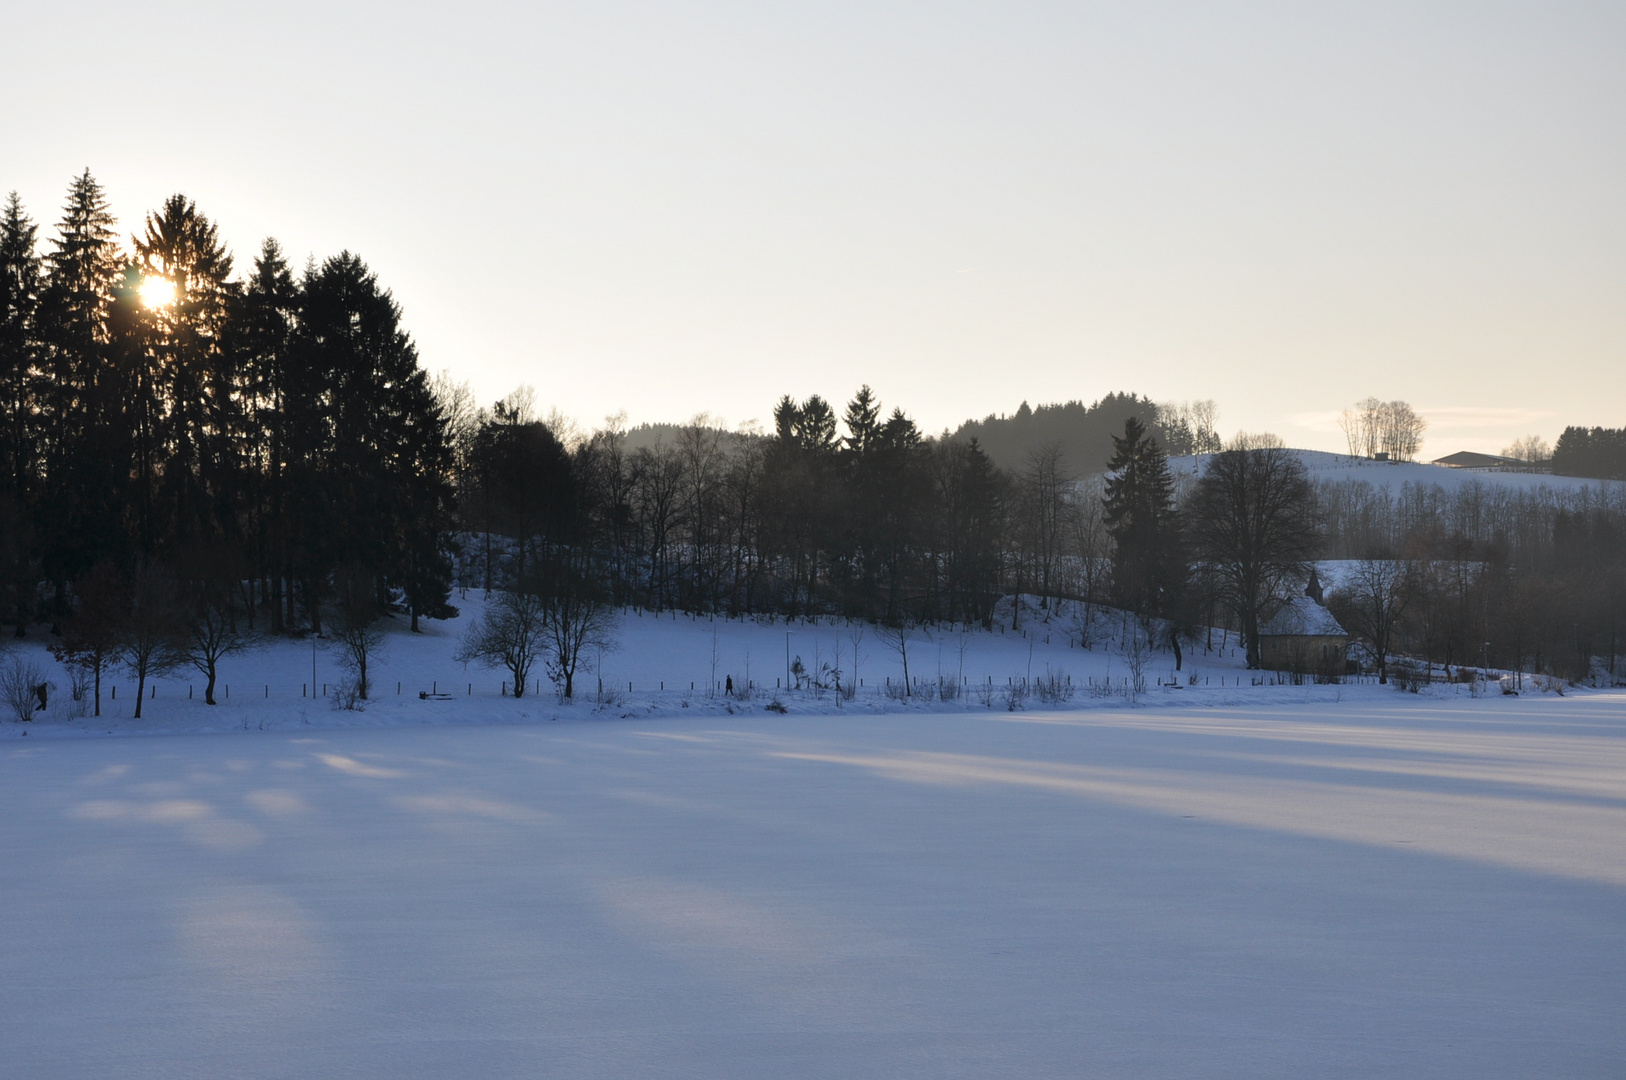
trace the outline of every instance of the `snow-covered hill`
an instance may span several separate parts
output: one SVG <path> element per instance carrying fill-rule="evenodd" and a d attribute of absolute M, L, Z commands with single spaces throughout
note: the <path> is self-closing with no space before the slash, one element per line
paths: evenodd
<path fill-rule="evenodd" d="M 1473 483 L 1533 491 L 1544 487 L 1556 491 L 1575 491 L 1584 488 L 1626 490 L 1619 482 L 1531 473 L 1475 472 L 1418 462 L 1377 462 L 1363 458 L 1314 450 L 1293 450 L 1309 471 L 1312 480 L 1356 480 L 1397 489 L 1408 483 L 1442 487 L 1449 490 Z M 1170 458 L 1171 469 L 1178 475 L 1200 475 L 1211 455 L 1188 455 Z"/>

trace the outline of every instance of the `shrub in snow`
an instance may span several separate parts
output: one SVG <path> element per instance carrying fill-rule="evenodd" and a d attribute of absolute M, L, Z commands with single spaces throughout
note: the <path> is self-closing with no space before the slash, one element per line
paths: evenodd
<path fill-rule="evenodd" d="M 37 664 L 18 658 L 0 667 L 0 705 L 10 712 L 15 720 L 22 722 L 30 721 L 39 702 L 38 687 L 45 682 L 43 673 Z"/>
<path fill-rule="evenodd" d="M 1047 665 L 1046 674 L 1035 682 L 1033 688 L 1040 701 L 1049 704 L 1058 704 L 1070 701 L 1075 693 L 1070 680 L 1066 675 L 1055 672 Z"/>
<path fill-rule="evenodd" d="M 1127 620 L 1117 652 L 1129 670 L 1131 695 L 1137 697 L 1146 690 L 1146 670 L 1152 659 L 1154 650 L 1151 635 L 1139 619 Z"/>
<path fill-rule="evenodd" d="M 353 677 L 343 680 L 335 686 L 332 702 L 332 707 L 337 710 L 358 711 L 365 711 L 365 699 L 360 693 L 360 685 L 358 680 Z"/>
<path fill-rule="evenodd" d="M 381 658 L 384 635 L 376 626 L 379 612 L 374 590 L 375 584 L 370 575 L 357 568 L 349 568 L 337 575 L 339 600 L 329 647 L 341 669 L 347 672 L 353 682 L 356 698 L 365 702 L 369 695 L 369 674 L 372 664 Z"/>

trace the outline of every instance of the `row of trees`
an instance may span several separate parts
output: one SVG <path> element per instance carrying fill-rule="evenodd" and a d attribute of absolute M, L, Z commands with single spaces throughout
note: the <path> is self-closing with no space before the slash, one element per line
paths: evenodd
<path fill-rule="evenodd" d="M 1047 611 L 1063 600 L 1128 608 L 1159 628 L 1173 648 L 1204 618 L 1231 611 L 1256 663 L 1259 626 L 1295 576 L 1301 586 L 1318 539 L 1312 490 L 1298 458 L 1271 440 L 1247 440 L 1216 457 L 1180 506 L 1166 455 L 1151 431 L 1157 411 L 1126 419 L 1103 484 L 1081 484 L 1058 447 L 1039 448 L 1018 472 L 996 468 L 975 439 L 927 439 L 900 409 L 886 413 L 866 386 L 840 412 L 821 397 L 778 402 L 772 435 L 728 433 L 699 421 L 677 430 L 674 440 L 626 451 L 624 434 L 615 425 L 565 444 L 548 424 L 527 412 L 524 395 L 513 395 L 490 410 L 465 410 L 466 392 L 444 385 L 447 415 L 468 417 L 460 435 L 465 580 L 495 583 L 522 578 L 538 559 L 568 559 L 614 603 L 735 613 L 841 614 L 893 626 L 938 621 L 990 623 L 1001 596 L 1033 594 Z"/>
<path fill-rule="evenodd" d="M 36 619 L 62 625 L 81 615 L 94 581 L 118 581 L 126 604 L 134 604 L 145 574 L 169 582 L 186 623 L 265 620 L 271 630 L 323 629 L 325 611 L 348 623 L 398 606 L 412 618 L 448 616 L 453 526 L 453 451 L 446 424 L 393 299 L 360 258 L 345 252 L 293 272 L 274 239 L 265 241 L 246 276 L 240 278 L 213 222 L 179 194 L 148 215 L 127 249 L 119 242 L 105 194 L 88 172 L 71 182 L 61 220 L 47 243 L 13 193 L 0 216 L 0 602 L 21 636 Z"/>
<path fill-rule="evenodd" d="M 1472 480 L 1449 490 L 1434 485 L 1404 484 L 1396 490 L 1360 481 L 1324 481 L 1315 488 L 1326 557 L 1355 561 L 1366 578 L 1383 577 L 1388 583 L 1368 581 L 1355 591 L 1372 613 L 1366 618 L 1394 627 L 1403 652 L 1437 663 L 1530 667 L 1576 678 L 1591 675 L 1595 657 L 1614 675 L 1626 621 L 1626 492 L 1614 486 L 1524 489 Z M 1387 650 L 1385 640 L 1362 634 L 1378 654 Z M 1329 602 L 1342 619 L 1350 611 Z M 1392 617 L 1380 613 L 1394 605 Z"/>
<path fill-rule="evenodd" d="M 1089 611 L 1107 604 L 1132 611 L 1176 650 L 1206 626 L 1236 631 L 1257 664 L 1259 628 L 1289 595 L 1304 588 L 1311 559 L 1326 558 L 1408 566 L 1405 595 L 1421 598 L 1404 625 L 1406 648 L 1439 663 L 1539 664 L 1584 675 L 1592 655 L 1613 656 L 1626 605 L 1620 589 L 1622 548 L 1606 539 L 1626 518 L 1618 496 L 1597 489 L 1528 491 L 1472 481 L 1452 489 L 1410 483 L 1397 490 L 1358 481 L 1310 481 L 1297 456 L 1269 436 L 1238 436 L 1199 476 L 1174 476 L 1153 429 L 1156 411 L 1126 419 L 1103 476 L 1080 480 L 1056 447 L 1034 449 L 1020 471 L 995 467 L 975 440 L 925 438 L 899 409 L 886 414 L 866 388 L 840 409 L 817 397 L 778 403 L 773 434 L 729 433 L 700 420 L 629 452 L 619 426 L 561 440 L 549 424 L 526 413 L 519 395 L 489 411 L 471 409 L 457 445 L 467 447 L 461 505 L 468 534 L 461 572 L 466 581 L 501 581 L 545 550 L 570 550 L 614 603 L 703 611 L 843 614 L 895 626 L 912 621 L 990 621 L 1001 597 L 1028 593 L 1052 613 L 1063 600 Z"/>
<path fill-rule="evenodd" d="M 210 664 L 243 632 L 353 634 L 357 682 L 364 693 L 370 628 L 382 614 L 446 617 L 453 580 L 535 602 L 542 634 L 564 635 L 553 672 L 567 691 L 603 604 L 740 613 L 840 613 L 897 627 L 915 621 L 990 622 L 1003 596 L 1132 610 L 1177 649 L 1201 625 L 1237 630 L 1257 663 L 1259 627 L 1320 555 L 1439 561 L 1505 568 L 1525 593 L 1568 596 L 1547 580 L 1580 566 L 1563 536 L 1585 532 L 1597 574 L 1609 574 L 1620 508 L 1498 503 L 1493 495 L 1445 514 L 1438 488 L 1400 493 L 1311 484 L 1297 458 L 1272 437 L 1244 437 L 1219 448 L 1211 403 L 1164 407 L 1131 395 L 1111 395 L 1076 412 L 1121 420 L 1099 457 L 1083 460 L 1059 442 L 1029 443 L 1021 461 L 1000 467 L 972 431 L 930 439 L 900 409 L 885 410 L 866 386 L 840 410 L 820 396 L 777 403 L 770 432 L 720 430 L 703 417 L 635 447 L 619 422 L 589 434 L 538 413 L 529 391 L 481 409 L 466 386 L 425 376 L 394 301 L 357 257 L 344 253 L 294 273 L 270 240 L 241 280 L 212 223 L 181 195 L 149 214 L 128 251 L 117 243 L 103 193 L 88 173 L 73 181 L 61 222 L 46 248 L 14 195 L 0 221 L 0 586 L 17 632 L 49 620 L 76 657 L 103 655 L 102 634 L 126 659 L 156 581 L 168 592 L 163 639 Z M 1401 403 L 1365 402 L 1350 427 L 1400 457 L 1414 451 L 1422 423 Z M 1201 478 L 1170 474 L 1168 443 L 1216 453 Z M 1458 658 L 1492 627 L 1484 620 L 1428 639 Z M 984 424 L 988 432 L 1032 433 L 1071 406 Z M 1597 634 L 1613 624 L 1619 605 L 1598 600 Z M 469 657 L 509 663 L 471 637 Z M 1588 603 L 1613 593 L 1586 584 Z"/>

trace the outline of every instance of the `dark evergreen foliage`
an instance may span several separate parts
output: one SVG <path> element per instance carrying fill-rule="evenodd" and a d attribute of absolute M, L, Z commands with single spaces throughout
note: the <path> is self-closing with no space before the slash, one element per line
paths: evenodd
<path fill-rule="evenodd" d="M 120 250 L 104 193 L 88 172 L 75 179 L 48 256 L 37 255 L 37 231 L 13 195 L 0 219 L 0 565 L 6 609 L 21 633 L 36 618 L 81 627 L 114 576 L 127 585 L 126 631 L 170 588 L 164 623 L 178 628 L 162 649 L 151 634 L 141 648 L 143 671 L 180 648 L 207 668 L 236 647 L 236 621 L 268 613 L 274 630 L 317 628 L 340 566 L 363 578 L 376 608 L 440 617 L 449 614 L 454 505 L 450 435 L 394 301 L 360 260 L 347 252 L 321 263 L 296 282 L 274 241 L 266 241 L 247 282 L 239 281 L 217 228 L 188 198 L 177 194 L 148 216 L 128 255 Z M 167 282 L 172 297 L 152 290 Z"/>
<path fill-rule="evenodd" d="M 1600 427 L 1587 428 L 1571 426 L 1566 428 L 1556 444 L 1551 461 L 1552 473 L 1580 477 L 1626 480 L 1626 428 L 1613 429 Z"/>
<path fill-rule="evenodd" d="M 1078 400 L 1059 404 L 1041 404 L 1036 410 L 1024 402 L 1012 416 L 989 415 L 981 420 L 966 421 L 948 437 L 965 442 L 975 438 L 996 465 L 1014 472 L 1023 468 L 1032 453 L 1046 447 L 1060 448 L 1063 466 L 1076 476 L 1100 472 L 1113 452 L 1113 438 L 1129 419 L 1134 419 L 1176 453 L 1189 452 L 1193 447 L 1174 445 L 1158 423 L 1158 406 L 1150 400 L 1134 394 L 1112 393 L 1088 405 Z"/>
<path fill-rule="evenodd" d="M 1114 453 L 1109 462 L 1103 502 L 1107 528 L 1114 542 L 1113 587 L 1120 606 L 1145 616 L 1172 616 L 1183 598 L 1186 568 L 1173 501 L 1174 484 L 1165 453 L 1139 420 L 1131 416 L 1125 423 L 1124 436 L 1113 438 Z"/>

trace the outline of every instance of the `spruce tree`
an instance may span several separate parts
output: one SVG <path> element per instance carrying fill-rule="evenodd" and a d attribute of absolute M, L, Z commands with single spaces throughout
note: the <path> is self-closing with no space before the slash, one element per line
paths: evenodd
<path fill-rule="evenodd" d="M 127 414 L 133 402 L 112 348 L 112 318 L 116 290 L 124 283 L 125 266 L 104 192 L 87 170 L 72 182 L 53 248 L 46 260 L 48 271 L 38 312 L 41 351 L 31 394 L 39 417 L 36 444 L 45 478 L 38 499 L 38 543 L 46 575 L 60 586 L 105 557 L 123 556 L 125 549 L 123 501 L 128 468 Z"/>
<path fill-rule="evenodd" d="M 36 249 L 38 226 L 25 215 L 18 194 L 13 190 L 0 217 L 0 489 L 9 493 L 22 506 L 35 478 L 33 433 L 30 428 L 31 385 L 37 357 L 37 317 L 42 281 L 42 261 Z"/>
<path fill-rule="evenodd" d="M 1113 436 L 1114 453 L 1108 464 L 1109 475 L 1105 485 L 1104 516 L 1115 545 L 1114 564 L 1114 586 L 1120 605 L 1144 617 L 1171 615 L 1185 572 L 1179 549 L 1179 535 L 1173 505 L 1173 481 L 1164 452 L 1137 417 L 1126 420 L 1123 436 Z"/>
<path fill-rule="evenodd" d="M 231 352 L 244 392 L 245 444 L 240 455 L 248 467 L 244 530 L 255 544 L 254 557 L 263 579 L 263 590 L 271 605 L 272 631 L 281 632 L 293 622 L 293 578 L 288 541 L 286 506 L 288 457 L 291 450 L 286 407 L 287 371 L 299 292 L 278 242 L 269 238 L 264 241 L 247 284 L 238 296 L 231 324 Z"/>
<path fill-rule="evenodd" d="M 135 239 L 135 254 L 143 279 L 161 278 L 173 288 L 173 301 L 159 307 L 141 307 L 143 337 L 140 360 L 157 406 L 150 440 L 141 447 L 140 475 L 156 478 L 156 489 L 143 495 L 155 503 L 161 540 L 187 547 L 235 543 L 240 470 L 238 457 L 246 429 L 243 383 L 225 343 L 237 287 L 231 280 L 232 261 L 211 221 L 197 211 L 196 204 L 179 193 L 168 198 L 158 212 L 147 214 L 144 233 Z"/>
<path fill-rule="evenodd" d="M 354 578 L 363 572 L 371 575 L 383 608 L 391 585 L 409 591 L 412 611 L 433 615 L 445 612 L 450 590 L 450 562 L 419 533 L 445 534 L 452 524 L 451 451 L 444 419 L 436 406 L 412 340 L 400 326 L 400 308 L 358 256 L 345 252 L 308 271 L 303 284 L 298 324 L 290 344 L 290 372 L 301 417 L 301 515 L 296 539 L 315 618 L 323 581 L 340 565 Z"/>

